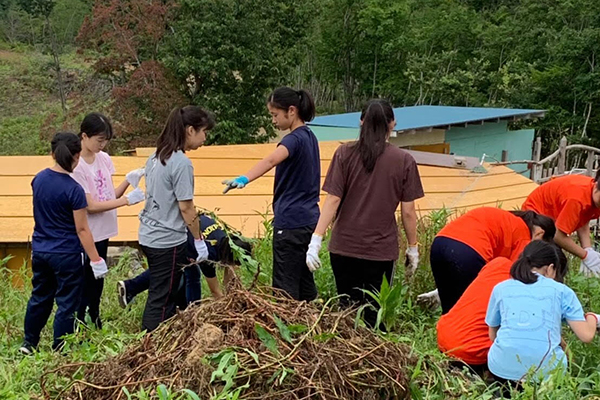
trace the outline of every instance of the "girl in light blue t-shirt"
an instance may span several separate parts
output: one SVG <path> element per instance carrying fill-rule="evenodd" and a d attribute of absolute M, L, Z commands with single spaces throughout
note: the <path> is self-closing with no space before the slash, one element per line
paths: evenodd
<path fill-rule="evenodd" d="M 561 344 L 561 323 L 565 319 L 580 341 L 587 343 L 593 340 L 598 324 L 599 314 L 584 313 L 576 294 L 562 282 L 567 272 L 567 264 L 565 255 L 556 245 L 542 241 L 532 241 L 513 265 L 510 272 L 512 279 L 500 283 L 494 287 L 488 306 L 486 320 L 493 343 L 488 354 L 488 369 L 501 381 L 520 381 L 526 377 L 528 373 L 534 373 L 535 379 L 547 377 L 550 371 L 558 367 L 567 367 L 567 360 Z"/>

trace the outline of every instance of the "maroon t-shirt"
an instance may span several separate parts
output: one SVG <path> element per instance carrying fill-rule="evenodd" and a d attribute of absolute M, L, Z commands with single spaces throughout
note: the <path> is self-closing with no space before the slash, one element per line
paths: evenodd
<path fill-rule="evenodd" d="M 400 202 L 410 202 L 424 196 L 417 165 L 413 157 L 404 150 L 389 144 L 378 159 L 372 172 L 368 174 L 364 167 L 359 152 L 354 150 L 355 143 L 348 143 L 339 147 L 333 157 L 323 187 L 324 191 L 341 199 L 329 244 L 329 251 L 336 254 L 363 259 L 379 261 L 396 260 L 399 256 L 398 233 L 395 213 Z"/>

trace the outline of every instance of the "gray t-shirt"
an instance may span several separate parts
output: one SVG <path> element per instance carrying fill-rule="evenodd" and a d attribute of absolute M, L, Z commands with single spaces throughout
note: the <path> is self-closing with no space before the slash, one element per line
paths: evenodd
<path fill-rule="evenodd" d="M 174 247 L 186 242 L 187 238 L 186 225 L 181 214 L 178 201 L 193 200 L 194 190 L 194 184 L 193 167 L 191 162 L 181 150 L 173 153 L 164 166 L 153 153 L 149 158 L 145 167 L 146 200 L 144 209 L 139 214 L 140 223 L 139 230 L 139 243 L 144 246 L 160 249 Z"/>

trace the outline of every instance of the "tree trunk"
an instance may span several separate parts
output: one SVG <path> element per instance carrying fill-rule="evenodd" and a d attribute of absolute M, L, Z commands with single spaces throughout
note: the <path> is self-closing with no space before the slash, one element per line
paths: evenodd
<path fill-rule="evenodd" d="M 376 77 L 377 73 L 377 72 L 378 52 L 376 47 L 375 54 L 374 67 L 373 72 L 372 89 L 372 93 L 371 97 L 374 98 L 375 96 Z"/>
<path fill-rule="evenodd" d="M 65 115 L 67 111 L 65 90 L 62 78 L 62 73 L 58 48 L 57 39 L 54 31 L 52 27 L 49 18 L 50 17 L 46 17 L 46 22 L 48 29 L 49 38 L 50 38 L 51 51 L 54 63 L 54 67 L 56 74 L 59 93 L 62 109 Z"/>

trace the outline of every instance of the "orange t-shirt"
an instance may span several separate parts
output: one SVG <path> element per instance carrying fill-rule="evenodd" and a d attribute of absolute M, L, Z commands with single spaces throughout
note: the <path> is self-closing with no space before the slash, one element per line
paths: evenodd
<path fill-rule="evenodd" d="M 555 179 L 541 185 L 532 192 L 525 201 L 522 206 L 522 210 L 531 210 L 543 215 L 550 217 L 555 220 L 556 228 L 567 234 L 572 233 L 586 224 L 591 220 L 600 217 L 600 209 L 593 204 L 592 195 L 594 180 L 589 177 L 581 175 L 570 175 Z"/>
<path fill-rule="evenodd" d="M 470 365 L 481 365 L 487 363 L 487 354 L 492 343 L 489 337 L 489 330 L 485 320 L 489 300 L 493 289 L 495 285 L 510 278 L 510 269 L 513 261 L 503 257 L 499 257 L 486 264 L 477 277 L 468 287 L 458 301 L 447 314 L 442 315 L 437 324 L 437 337 L 439 350 Z"/>
<path fill-rule="evenodd" d="M 459 241 L 474 249 L 487 263 L 497 257 L 504 257 L 516 260 L 523 248 L 523 241 L 529 243 L 531 239 L 531 233 L 525 222 L 520 218 L 507 211 L 498 208 L 488 207 L 482 207 L 470 211 L 447 224 L 437 235 Z"/>

